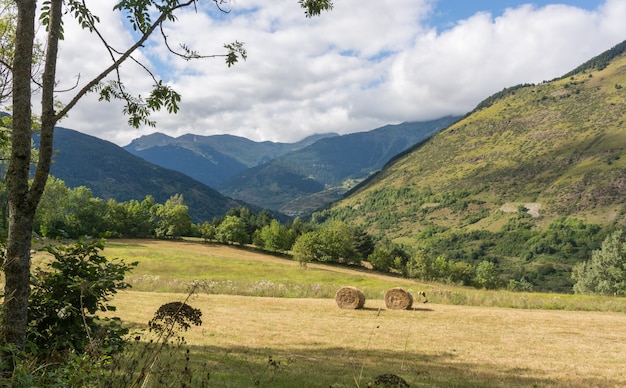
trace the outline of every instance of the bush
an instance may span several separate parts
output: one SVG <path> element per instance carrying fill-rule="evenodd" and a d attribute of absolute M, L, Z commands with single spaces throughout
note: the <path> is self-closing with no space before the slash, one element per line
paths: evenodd
<path fill-rule="evenodd" d="M 29 326 L 28 341 L 35 346 L 37 353 L 45 357 L 55 354 L 61 354 L 73 351 L 79 354 L 91 350 L 110 354 L 120 350 L 123 342 L 121 337 L 127 333 L 118 318 L 110 318 L 102 319 L 95 314 L 99 311 L 115 311 L 115 307 L 107 303 L 117 291 L 131 286 L 123 280 L 125 275 L 138 263 L 110 262 L 98 252 L 104 248 L 103 240 L 87 242 L 81 240 L 72 246 L 50 246 L 44 249 L 53 256 L 53 260 L 46 264 L 43 268 L 37 267 L 31 277 L 32 290 L 29 303 Z"/>
<path fill-rule="evenodd" d="M 623 238 L 623 232 L 619 230 L 608 236 L 602 244 L 601 249 L 593 251 L 591 256 L 591 260 L 580 263 L 574 266 L 572 274 L 572 279 L 576 282 L 573 287 L 574 292 L 582 294 L 620 295 L 621 296 L 626 295 L 626 242 Z"/>

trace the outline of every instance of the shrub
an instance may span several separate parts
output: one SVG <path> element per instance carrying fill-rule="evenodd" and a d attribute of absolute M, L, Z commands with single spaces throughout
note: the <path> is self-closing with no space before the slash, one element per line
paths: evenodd
<path fill-rule="evenodd" d="M 80 354 L 90 349 L 109 354 L 118 351 L 122 345 L 122 338 L 127 332 L 118 318 L 110 318 L 102 319 L 95 314 L 99 311 L 115 311 L 115 307 L 107 303 L 117 291 L 131 286 L 123 280 L 125 275 L 138 263 L 127 264 L 122 261 L 116 262 L 109 261 L 99 253 L 104 247 L 103 240 L 87 242 L 80 240 L 73 246 L 46 246 L 45 250 L 53 256 L 53 260 L 47 263 L 43 268 L 37 267 L 31 277 L 32 290 L 29 303 L 29 330 L 28 339 L 42 356 L 48 356 L 54 353 L 63 353 L 74 351 Z"/>
<path fill-rule="evenodd" d="M 572 275 L 572 279 L 576 282 L 573 287 L 574 292 L 582 294 L 626 295 L 626 242 L 623 238 L 623 232 L 619 230 L 608 236 L 602 244 L 601 249 L 593 251 L 589 261 L 582 262 L 574 266 Z"/>

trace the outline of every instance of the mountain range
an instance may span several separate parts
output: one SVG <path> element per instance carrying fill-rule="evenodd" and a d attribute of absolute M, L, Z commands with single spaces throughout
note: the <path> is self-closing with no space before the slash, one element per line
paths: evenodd
<path fill-rule="evenodd" d="M 319 134 L 310 136 L 296 143 L 285 143 L 265 141 L 257 142 L 241 137 L 226 134 L 206 136 L 187 134 L 176 138 L 160 133 L 153 133 L 133 140 L 130 144 L 122 148 L 129 152 L 159 166 L 181 172 L 211 187 L 215 187 L 225 180 L 244 170 L 261 164 L 292 151 L 296 151 L 310 145 L 323 138 L 337 136 L 335 133 Z"/>
<path fill-rule="evenodd" d="M 247 139 L 229 135 L 202 136 L 189 134 L 174 138 L 158 133 L 136 139 L 124 148 L 130 152 L 160 166 L 181 172 L 217 189 L 224 195 L 265 208 L 292 215 L 307 214 L 339 198 L 343 193 L 380 168 L 396 154 L 429 137 L 460 118 L 458 117 L 445 117 L 437 120 L 389 125 L 377 129 L 340 136 L 334 133 L 315 135 L 296 143 L 253 142 Z"/>
<path fill-rule="evenodd" d="M 114 199 L 119 202 L 135 199 L 141 201 L 148 195 L 153 196 L 158 203 L 163 203 L 175 194 L 182 194 L 194 222 L 200 222 L 222 216 L 232 207 L 245 206 L 259 211 L 259 208 L 224 196 L 215 190 L 181 173 L 158 166 L 131 154 L 113 143 L 69 129 L 56 127 L 54 137 L 54 146 L 55 152 L 51 169 L 51 175 L 63 180 L 68 187 L 84 186 L 90 189 L 94 196 L 107 200 Z"/>
<path fill-rule="evenodd" d="M 294 215 L 306 214 L 338 199 L 348 190 L 380 168 L 398 153 L 426 139 L 459 119 L 459 117 L 445 117 L 435 120 L 420 122 L 408 122 L 396 125 L 389 125 L 366 132 L 361 132 L 321 139 L 307 147 L 294 151 L 273 159 L 268 162 L 241 172 L 215 187 L 223 194 L 270 209 L 275 209 L 287 214 Z"/>
<path fill-rule="evenodd" d="M 160 202 L 177 192 L 206 210 L 196 212 L 195 219 L 206 219 L 239 204 L 269 201 L 265 197 L 285 196 L 268 207 L 297 212 L 328 202 L 328 196 L 316 202 L 314 197 L 335 190 L 333 199 L 339 199 L 341 189 L 349 192 L 322 212 L 328 217 L 343 219 L 355 225 L 364 225 L 373 234 L 413 244 L 419 234 L 439 227 L 453 230 L 499 230 L 522 209 L 533 218 L 533 228 L 541 229 L 559 217 L 573 217 L 601 224 L 624 224 L 626 177 L 626 70 L 625 41 L 560 78 L 536 85 L 528 84 L 514 86 L 488 97 L 462 119 L 451 117 L 424 123 L 407 123 L 349 135 L 326 134 L 292 144 L 258 143 L 227 135 L 212 137 L 189 135 L 174 139 L 160 133 L 136 139 L 126 148 L 138 153 L 170 156 L 170 163 L 188 161 L 194 166 L 221 165 L 222 160 L 233 161 L 234 168 L 215 178 L 223 192 L 254 199 L 248 202 L 234 200 L 179 172 L 156 166 L 110 143 L 66 129 L 57 129 L 55 148 L 59 149 L 51 172 L 71 186 L 84 185 L 92 189 L 97 196 L 125 200 L 151 194 Z M 409 133 L 418 133 L 421 126 L 422 139 L 401 137 Z M 169 153 L 161 151 L 170 145 L 178 151 Z M 300 198 L 306 205 L 288 206 Z"/>
<path fill-rule="evenodd" d="M 338 182 L 348 176 L 355 177 L 353 185 L 378 169 L 397 152 L 414 144 L 415 139 L 423 139 L 459 118 L 445 118 L 423 123 L 408 123 L 380 128 L 369 132 L 340 136 L 334 133 L 314 135 L 295 143 L 256 142 L 240 137 L 228 135 L 202 136 L 189 134 L 176 138 L 157 133 L 136 139 L 123 148 L 109 142 L 66 128 L 56 127 L 54 143 L 55 154 L 51 170 L 52 175 L 63 180 L 69 187 L 86 186 L 97 197 L 121 202 L 133 199 L 141 200 L 151 194 L 157 202 L 163 203 L 174 194 L 182 194 L 194 222 L 208 221 L 224 215 L 233 207 L 244 206 L 258 212 L 263 208 L 270 209 L 277 219 L 286 219 L 285 215 L 258 198 L 279 197 L 286 202 L 292 201 L 303 193 L 310 195 L 326 191 L 328 184 Z M 248 192 L 266 192 L 265 196 L 258 194 L 245 197 L 251 200 L 233 199 L 229 192 L 221 193 L 204 182 L 224 182 L 228 179 L 241 181 L 240 186 L 232 186 Z M 295 208 L 297 213 L 309 212 L 337 198 L 336 194 L 315 202 L 305 200 L 302 207 Z M 280 187 L 283 192 L 278 197 L 271 187 Z M 310 179 L 315 170 L 319 180 Z M 253 177 L 247 181 L 243 177 Z"/>

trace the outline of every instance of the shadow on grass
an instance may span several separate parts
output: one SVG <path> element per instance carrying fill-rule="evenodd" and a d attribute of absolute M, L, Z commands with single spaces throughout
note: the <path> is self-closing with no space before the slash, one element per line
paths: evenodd
<path fill-rule="evenodd" d="M 562 381 L 540 376 L 545 375 L 545 371 L 522 368 L 508 369 L 496 361 L 480 363 L 467 363 L 459 361 L 459 356 L 453 351 L 430 355 L 399 351 L 385 351 L 339 347 L 321 348 L 303 347 L 289 350 L 273 348 L 242 346 L 223 347 L 182 345 L 169 347 L 152 369 L 151 382 L 173 386 L 187 379 L 196 383 L 192 386 L 223 387 L 356 387 L 366 387 L 380 374 L 394 374 L 402 377 L 413 387 L 530 387 L 537 386 L 564 387 L 619 386 L 622 382 L 609 379 L 598 381 L 591 378 Z M 135 343 L 132 347 L 150 346 L 145 343 Z M 119 365 L 132 365 L 128 360 Z M 140 354 L 131 349 L 128 354 Z"/>

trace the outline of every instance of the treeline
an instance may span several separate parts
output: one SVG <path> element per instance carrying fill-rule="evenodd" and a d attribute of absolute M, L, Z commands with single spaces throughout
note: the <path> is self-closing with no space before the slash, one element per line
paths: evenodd
<path fill-rule="evenodd" d="M 93 196 L 91 190 L 83 186 L 69 189 L 62 180 L 50 176 L 37 211 L 34 226 L 34 232 L 45 238 L 61 238 L 76 239 L 84 236 L 101 237 L 118 237 L 141 238 L 151 237 L 164 238 L 173 238 L 193 234 L 194 228 L 182 195 L 176 195 L 167 200 L 164 204 L 157 203 L 152 196 L 146 196 L 143 201 L 132 200 L 125 202 L 117 202 L 112 199 L 107 201 Z"/>
<path fill-rule="evenodd" d="M 491 288 L 499 287 L 502 283 L 494 280 L 499 276 L 494 267 L 484 264 L 474 266 L 438 257 L 430 258 L 425 251 L 374 238 L 362 228 L 352 227 L 341 221 L 327 221 L 316 219 L 306 223 L 300 217 L 281 225 L 267 210 L 256 213 L 245 207 L 232 208 L 225 216 L 198 224 L 192 223 L 182 195 L 175 195 L 162 204 L 157 202 L 150 195 L 141 201 L 134 200 L 119 202 L 111 199 L 106 201 L 93 196 L 91 190 L 85 187 L 68 188 L 62 180 L 50 177 L 37 212 L 34 229 L 36 233 L 45 238 L 79 239 L 85 236 L 116 238 L 163 238 L 200 237 L 206 241 L 242 245 L 253 245 L 263 250 L 282 253 L 291 252 L 294 259 L 305 265 L 311 261 L 361 266 L 368 262 L 370 267 L 376 270 L 424 280 L 443 280 L 460 284 Z"/>
<path fill-rule="evenodd" d="M 433 225 L 423 230 L 410 245 L 403 245 L 373 236 L 366 232 L 366 226 L 354 227 L 343 221 L 333 220 L 324 212 L 314 213 L 309 222 L 299 218 L 282 224 L 267 211 L 256 213 L 245 207 L 231 208 L 226 215 L 198 224 L 193 224 L 182 196 L 176 195 L 160 205 L 149 195 L 142 201 L 115 202 L 94 197 L 87 187 L 68 188 L 63 181 L 51 177 L 37 211 L 34 231 L 43 237 L 77 239 L 83 236 L 141 238 L 177 238 L 188 236 L 225 244 L 253 245 L 265 251 L 289 253 L 304 266 L 311 261 L 359 266 L 366 265 L 376 270 L 422 280 L 492 289 L 505 288 L 515 291 L 548 291 L 571 292 L 581 273 L 580 269 L 572 275 L 573 266 L 588 260 L 613 230 L 572 218 L 558 218 L 542 229 L 536 228 L 531 218 L 523 208 L 500 231 L 474 230 L 460 230 Z M 439 205 L 463 209 L 468 206 L 466 195 L 459 194 L 448 198 L 437 198 Z M 398 220 L 391 216 L 389 227 Z M 427 196 L 419 202 L 433 199 Z"/>

